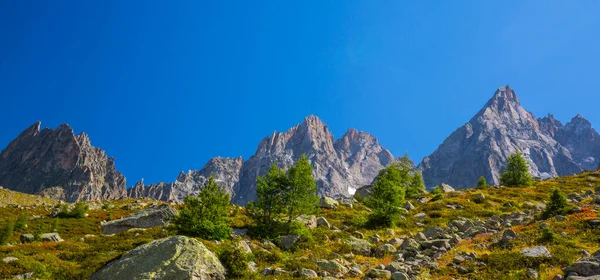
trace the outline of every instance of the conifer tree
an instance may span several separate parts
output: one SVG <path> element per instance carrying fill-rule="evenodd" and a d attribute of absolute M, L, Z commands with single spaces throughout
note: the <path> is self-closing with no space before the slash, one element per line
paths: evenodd
<path fill-rule="evenodd" d="M 487 183 L 487 182 L 484 176 L 481 176 L 479 179 L 477 184 L 478 188 L 484 188 L 488 186 Z"/>
<path fill-rule="evenodd" d="M 173 220 L 173 224 L 176 231 L 180 234 L 210 239 L 220 240 L 228 238 L 232 230 L 228 225 L 227 210 L 230 200 L 230 196 L 224 189 L 220 188 L 212 174 L 208 181 L 200 192 L 197 197 L 189 196 L 184 200 L 184 206 Z"/>
<path fill-rule="evenodd" d="M 520 152 L 516 152 L 516 153 L 510 156 L 506 167 L 504 173 L 501 174 L 500 179 L 501 183 L 506 186 L 531 186 L 533 182 L 532 178 L 530 174 L 528 165 L 526 161 Z"/>

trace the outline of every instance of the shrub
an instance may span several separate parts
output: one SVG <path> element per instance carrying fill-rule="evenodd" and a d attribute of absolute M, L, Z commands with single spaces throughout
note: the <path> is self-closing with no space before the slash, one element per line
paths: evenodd
<path fill-rule="evenodd" d="M 373 214 L 370 215 L 368 224 L 372 227 L 387 227 L 392 226 L 399 217 L 401 213 L 401 209 L 405 201 L 406 186 L 410 183 L 410 168 L 401 163 L 393 163 L 380 171 L 373 185 L 371 196 L 365 200 L 366 205 L 373 209 Z"/>
<path fill-rule="evenodd" d="M 501 174 L 500 179 L 501 183 L 506 186 L 531 186 L 533 182 L 532 178 L 529 172 L 529 167 L 526 161 L 520 152 L 517 152 L 508 158 L 508 163 L 505 169 L 504 173 Z"/>
<path fill-rule="evenodd" d="M 542 219 L 547 219 L 554 216 L 562 214 L 566 211 L 568 204 L 567 199 L 563 193 L 558 189 L 553 189 L 553 190 L 550 196 L 550 201 L 542 214 Z"/>
<path fill-rule="evenodd" d="M 555 241 L 557 237 L 557 236 L 555 232 L 548 228 L 542 228 L 541 232 L 541 236 L 539 240 L 540 242 L 545 243 L 551 243 Z"/>
<path fill-rule="evenodd" d="M 435 201 L 439 200 L 443 198 L 442 191 L 440 186 L 436 186 L 431 192 L 432 196 L 433 194 L 432 200 Z"/>
<path fill-rule="evenodd" d="M 66 204 L 62 204 L 60 207 L 60 212 L 58 216 L 58 217 L 65 218 L 75 218 L 79 219 L 81 218 L 85 218 L 86 215 L 89 209 L 89 207 L 86 203 L 82 202 L 76 202 L 73 206 L 71 210 L 69 210 L 69 206 Z"/>
<path fill-rule="evenodd" d="M 0 245 L 4 245 L 8 244 L 9 240 L 11 239 L 13 235 L 14 225 L 12 221 L 9 221 L 0 231 Z"/>
<path fill-rule="evenodd" d="M 184 205 L 178 215 L 173 218 L 173 227 L 179 234 L 217 240 L 227 239 L 233 230 L 228 225 L 227 210 L 230 200 L 229 194 L 224 189 L 220 188 L 215 180 L 212 174 L 207 183 L 196 197 L 189 196 L 185 198 Z"/>
<path fill-rule="evenodd" d="M 14 227 L 14 231 L 22 231 L 26 229 L 27 227 L 27 215 L 25 214 L 21 214 L 18 219 L 15 223 Z"/>
<path fill-rule="evenodd" d="M 249 273 L 248 268 L 248 257 L 245 253 L 239 246 L 231 245 L 226 245 L 219 254 L 219 258 L 221 262 L 226 269 L 228 278 L 236 279 L 241 278 L 245 276 Z"/>
<path fill-rule="evenodd" d="M 485 177 L 481 176 L 478 181 L 477 186 L 479 188 L 486 188 L 488 186 Z"/>

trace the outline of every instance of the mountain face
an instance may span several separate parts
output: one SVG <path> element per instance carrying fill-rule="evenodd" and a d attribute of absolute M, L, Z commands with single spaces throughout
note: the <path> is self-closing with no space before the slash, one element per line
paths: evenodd
<path fill-rule="evenodd" d="M 26 129 L 0 153 L 0 185 L 12 190 L 26 193 L 39 194 L 66 201 L 116 199 L 126 197 L 126 181 L 124 176 L 115 169 L 114 158 L 107 157 L 105 152 L 91 145 L 90 140 L 86 134 L 75 135 L 73 131 L 69 125 L 64 124 L 53 130 L 48 128 L 40 129 L 41 123 L 38 122 Z"/>
<path fill-rule="evenodd" d="M 287 169 L 297 161 L 302 154 L 306 154 L 314 169 L 313 174 L 317 181 L 319 194 L 330 196 L 350 195 L 358 188 L 371 183 L 380 169 L 392 163 L 394 159 L 391 153 L 380 145 L 375 137 L 367 133 L 351 129 L 341 138 L 336 141 L 326 125 L 316 116 L 305 117 L 303 122 L 284 132 L 275 132 L 270 136 L 264 138 L 259 144 L 255 154 L 244 162 L 241 157 L 235 159 L 229 158 L 217 158 L 211 159 L 202 170 L 183 173 L 172 183 L 161 183 L 149 185 L 144 185 L 143 181 L 139 182 L 128 191 L 129 197 L 140 198 L 144 197 L 168 201 L 181 201 L 188 195 L 194 195 L 198 193 L 211 173 L 232 196 L 232 203 L 243 205 L 256 198 L 256 177 L 265 175 L 273 161 L 281 168 Z"/>
<path fill-rule="evenodd" d="M 252 200 L 256 199 L 256 177 L 265 174 L 272 162 L 276 162 L 279 167 L 286 169 L 293 165 L 304 153 L 313 166 L 313 174 L 317 181 L 319 194 L 328 196 L 351 195 L 357 189 L 372 182 L 380 169 L 392 163 L 394 159 L 391 153 L 380 145 L 377 140 L 370 134 L 351 129 L 341 138 L 336 141 L 326 125 L 318 117 L 309 116 L 300 124 L 283 133 L 274 133 L 261 141 L 255 154 L 243 164 L 239 182 L 236 187 L 235 203 L 243 205 Z"/>
<path fill-rule="evenodd" d="M 576 173 L 586 169 L 595 169 L 599 153 L 593 151 L 598 145 L 598 135 L 587 121 L 579 116 L 565 126 L 551 116 L 539 120 L 522 107 L 515 92 L 508 86 L 499 88 L 483 108 L 466 124 L 453 133 L 429 156 L 424 158 L 419 167 L 422 171 L 426 186 L 431 188 L 444 182 L 458 188 L 474 187 L 479 177 L 484 176 L 491 184 L 499 184 L 499 177 L 505 166 L 508 156 L 519 150 L 529 162 L 531 174 L 536 177 L 545 178 Z"/>
<path fill-rule="evenodd" d="M 214 174 L 215 178 L 221 187 L 228 191 L 230 194 L 234 194 L 234 186 L 239 180 L 239 176 L 243 161 L 242 157 L 234 158 L 223 158 L 217 157 L 212 159 L 200 170 L 191 170 L 186 173 L 181 172 L 175 181 L 171 183 L 160 182 L 158 184 L 144 185 L 143 179 L 128 190 L 128 196 L 132 198 L 149 198 L 166 201 L 181 202 L 189 195 L 197 195 L 200 190 L 204 186 L 211 174 Z"/>
<path fill-rule="evenodd" d="M 546 133 L 553 136 L 560 144 L 570 151 L 573 159 L 577 164 L 585 170 L 596 170 L 600 161 L 600 135 L 592 127 L 591 123 L 580 115 L 578 115 L 565 125 L 563 126 L 561 122 L 554 119 L 553 115 L 548 116 L 539 120 L 540 124 L 545 123 L 544 128 Z"/>

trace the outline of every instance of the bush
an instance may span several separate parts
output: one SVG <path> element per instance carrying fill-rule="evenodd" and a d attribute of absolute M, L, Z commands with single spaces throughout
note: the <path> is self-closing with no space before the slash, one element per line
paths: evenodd
<path fill-rule="evenodd" d="M 238 246 L 232 245 L 228 245 L 223 248 L 219 255 L 219 258 L 221 262 L 226 269 L 227 273 L 227 278 L 231 278 L 235 279 L 244 277 L 249 273 L 248 266 L 248 257 L 242 249 Z"/>
<path fill-rule="evenodd" d="M 86 203 L 82 202 L 76 202 L 71 210 L 69 210 L 69 206 L 66 204 L 62 204 L 60 207 L 60 212 L 58 216 L 58 217 L 65 218 L 75 218 L 79 219 L 81 218 L 85 218 L 86 215 L 89 209 L 89 207 Z"/>
<path fill-rule="evenodd" d="M 432 200 L 435 201 L 439 200 L 443 198 L 443 194 L 441 189 L 440 186 L 436 186 L 431 192 L 432 196 L 433 194 Z"/>
<path fill-rule="evenodd" d="M 485 177 L 481 176 L 478 181 L 477 186 L 479 188 L 486 188 L 488 186 Z"/>
<path fill-rule="evenodd" d="M 365 200 L 366 205 L 373 209 L 373 214 L 370 215 L 368 225 L 371 227 L 388 227 L 393 225 L 399 218 L 405 199 L 406 190 L 411 181 L 410 176 L 411 169 L 406 164 L 398 163 L 393 163 L 380 171 L 373 185 L 371 196 Z"/>
<path fill-rule="evenodd" d="M 544 228 L 541 230 L 541 234 L 542 233 L 540 238 L 539 241 L 543 243 L 551 243 L 555 241 L 557 237 L 556 233 L 550 229 L 548 228 Z"/>
<path fill-rule="evenodd" d="M 509 186 L 531 186 L 533 182 L 532 178 L 529 172 L 529 167 L 526 161 L 519 151 L 508 158 L 508 163 L 505 169 L 504 173 L 501 174 L 500 179 L 502 185 Z"/>
<path fill-rule="evenodd" d="M 553 189 L 553 190 L 550 196 L 550 201 L 543 213 L 541 214 L 542 219 L 547 219 L 551 217 L 565 213 L 568 205 L 567 199 L 563 193 L 558 189 Z"/>
<path fill-rule="evenodd" d="M 197 197 L 188 196 L 184 201 L 184 205 L 177 216 L 174 217 L 172 223 L 175 230 L 179 234 L 208 239 L 218 240 L 227 239 L 233 230 L 228 226 L 227 210 L 230 200 L 229 194 L 224 189 L 220 188 L 215 180 L 212 174 L 206 185 L 200 192 Z"/>
<path fill-rule="evenodd" d="M 8 244 L 9 240 L 11 239 L 13 235 L 14 225 L 12 221 L 9 221 L 0 231 L 0 245 L 4 245 Z"/>
<path fill-rule="evenodd" d="M 16 222 L 14 226 L 14 231 L 22 231 L 26 229 L 27 227 L 27 215 L 25 214 L 21 214 Z"/>

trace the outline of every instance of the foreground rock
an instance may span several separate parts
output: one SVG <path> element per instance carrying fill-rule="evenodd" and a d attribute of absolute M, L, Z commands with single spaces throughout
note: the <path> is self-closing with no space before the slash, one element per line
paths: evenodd
<path fill-rule="evenodd" d="M 570 277 L 569 279 L 577 279 L 569 276 L 574 276 L 591 277 L 596 276 L 596 278 L 585 278 L 588 279 L 600 279 L 600 251 L 598 251 L 593 254 L 593 257 L 581 259 L 574 263 L 564 269 L 565 276 Z"/>
<path fill-rule="evenodd" d="M 536 257 L 534 258 L 541 257 L 551 257 L 551 255 L 547 248 L 544 246 L 536 246 L 538 247 L 526 248 L 521 250 L 520 252 L 526 257 Z"/>
<path fill-rule="evenodd" d="M 167 205 L 162 205 L 158 206 L 150 207 L 117 220 L 105 222 L 101 224 L 103 234 L 113 234 L 136 228 L 150 228 L 158 226 L 166 226 L 171 218 L 177 214 L 177 212 L 174 208 Z"/>
<path fill-rule="evenodd" d="M 168 279 L 177 280 L 190 279 L 197 280 L 220 279 L 225 279 L 225 270 L 213 252 L 209 251 L 202 243 L 194 239 L 183 236 L 174 236 L 168 238 L 157 240 L 141 246 L 126 253 L 120 258 L 112 262 L 92 275 L 89 279 L 96 280 L 125 280 L 148 279 Z"/>

